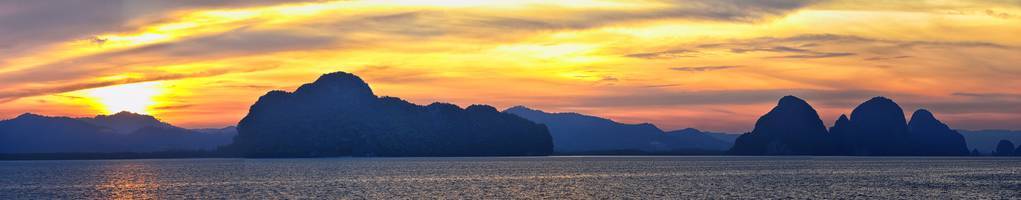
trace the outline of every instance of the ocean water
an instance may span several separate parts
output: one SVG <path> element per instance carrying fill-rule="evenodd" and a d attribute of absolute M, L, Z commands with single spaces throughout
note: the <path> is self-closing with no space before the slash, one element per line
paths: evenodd
<path fill-rule="evenodd" d="M 568 199 L 614 199 L 627 198 L 650 199 L 729 199 L 801 198 L 820 199 L 843 198 L 880 199 L 1021 199 L 1021 158 L 866 158 L 844 157 L 488 157 L 484 158 L 339 158 L 317 159 L 194 159 L 148 160 L 46 161 L 0 161 L 0 199 L 179 199 L 202 198 L 253 199 L 417 199 L 421 198 L 458 199 L 528 199 L 545 198 Z"/>

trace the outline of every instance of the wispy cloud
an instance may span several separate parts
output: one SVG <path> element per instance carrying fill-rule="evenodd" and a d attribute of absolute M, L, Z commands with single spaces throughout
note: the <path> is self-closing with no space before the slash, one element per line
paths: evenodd
<path fill-rule="evenodd" d="M 866 58 L 863 60 L 871 61 L 875 61 L 890 60 L 901 59 L 910 58 L 913 56 L 894 56 L 886 57 L 880 56 L 877 56 L 873 57 Z"/>
<path fill-rule="evenodd" d="M 804 59 L 837 57 L 850 56 L 856 55 L 855 53 L 839 52 L 825 52 L 812 50 L 803 48 L 799 48 L 783 46 L 773 46 L 775 47 L 761 48 L 734 48 L 730 51 L 736 53 L 761 52 L 790 53 L 795 54 L 793 55 L 773 56 L 769 58 L 799 58 Z"/>
<path fill-rule="evenodd" d="M 803 59 L 824 58 L 838 57 L 851 56 L 856 55 L 855 53 L 839 52 L 812 52 L 814 53 L 795 55 L 777 56 L 771 57 L 774 58 L 786 58 Z"/>
<path fill-rule="evenodd" d="M 137 66 L 170 65 L 189 62 L 191 60 L 203 60 L 220 58 L 232 56 L 267 53 L 296 50 L 311 50 L 327 46 L 334 42 L 333 38 L 327 37 L 306 36 L 275 31 L 249 31 L 245 27 L 220 34 L 166 43 L 161 43 L 122 50 L 102 53 L 66 60 L 62 60 L 15 71 L 0 73 L 0 83 L 9 84 L 31 82 L 43 82 L 63 80 L 75 80 L 100 76 L 107 76 L 132 71 L 138 68 L 152 68 Z M 158 74 L 153 76 L 162 76 Z"/>
<path fill-rule="evenodd" d="M 242 70 L 232 69 L 217 69 L 197 72 L 185 73 L 174 73 L 152 74 L 141 77 L 135 77 L 113 80 L 87 81 L 72 83 L 40 87 L 19 89 L 15 90 L 0 90 L 0 101 L 5 102 L 18 99 L 19 98 L 35 96 L 68 92 L 80 90 L 125 84 L 156 81 L 172 80 L 188 78 L 207 77 L 221 75 L 231 73 L 239 73 L 255 71 L 267 69 L 268 68 L 251 68 Z"/>
<path fill-rule="evenodd" d="M 952 93 L 952 95 L 956 96 L 969 97 L 979 98 L 996 99 L 1003 99 L 1001 98 L 1014 99 L 1021 100 L 1021 93 L 981 93 L 961 92 Z"/>
<path fill-rule="evenodd" d="M 251 1 L 237 0 L 215 1 L 174 1 L 170 2 L 155 0 L 112 0 L 88 1 L 36 0 L 31 1 L 6 1 L 0 2 L 0 7 L 12 10 L 1 14 L 0 21 L 0 40 L 0 44 L 6 44 L 15 49 L 34 49 L 70 40 L 96 40 L 95 35 L 108 32 L 132 31 L 150 23 L 156 23 L 172 19 L 174 12 L 184 10 L 223 8 L 238 8 L 286 3 L 298 3 L 303 1 L 287 0 L 261 0 Z"/>
<path fill-rule="evenodd" d="M 850 102 L 863 101 L 875 96 L 881 96 L 887 92 L 861 90 L 825 90 L 803 89 L 776 89 L 754 90 L 727 90 L 705 91 L 679 91 L 650 88 L 649 89 L 615 94 L 582 98 L 578 101 L 576 106 L 609 107 L 625 106 L 629 107 L 652 106 L 708 105 L 730 105 L 769 104 L 786 95 L 795 95 L 815 102 L 819 105 L 843 105 Z"/>
<path fill-rule="evenodd" d="M 1006 12 L 1002 12 L 990 9 L 988 9 L 984 11 L 984 13 L 990 16 L 1006 19 L 1011 19 L 1016 18 L 1019 16 L 1017 15 Z"/>
<path fill-rule="evenodd" d="M 704 72 L 720 70 L 732 69 L 741 67 L 742 66 L 730 65 L 728 66 L 709 66 L 687 67 L 677 67 L 669 68 L 672 70 L 688 72 Z"/>
<path fill-rule="evenodd" d="M 668 59 L 690 57 L 696 57 L 700 52 L 692 50 L 680 49 L 673 50 L 669 50 L 656 52 L 643 53 L 639 53 L 624 55 L 627 57 L 646 59 Z"/>

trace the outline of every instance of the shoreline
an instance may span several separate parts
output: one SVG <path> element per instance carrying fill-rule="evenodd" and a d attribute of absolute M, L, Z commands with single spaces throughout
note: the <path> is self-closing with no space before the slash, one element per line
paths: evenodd
<path fill-rule="evenodd" d="M 258 159 L 313 159 L 320 158 L 324 159 L 337 158 L 495 158 L 499 157 L 508 158 L 541 157 L 732 157 L 736 158 L 759 157 L 763 158 L 774 157 L 837 158 L 843 157 L 862 158 L 1013 158 L 1010 156 L 992 156 L 988 155 L 974 156 L 830 156 L 808 155 L 742 155 L 720 154 L 607 154 L 585 153 L 558 154 L 537 156 L 533 155 L 513 156 L 309 156 L 271 157 L 247 157 L 235 154 L 219 153 L 197 153 L 193 152 L 191 153 L 72 153 L 49 153 L 17 154 L 0 154 L 0 162 L 7 161 L 58 161 L 65 160 L 69 161 L 78 160 L 132 160 L 155 159 L 192 159 L 215 158 Z"/>

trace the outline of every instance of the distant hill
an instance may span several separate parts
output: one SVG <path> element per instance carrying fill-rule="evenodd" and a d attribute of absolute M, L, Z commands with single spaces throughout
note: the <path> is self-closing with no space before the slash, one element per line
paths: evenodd
<path fill-rule="evenodd" d="M 969 148 L 975 149 L 984 154 L 989 154 L 996 150 L 997 143 L 1001 140 L 1007 140 L 1017 144 L 1021 144 L 1021 131 L 1015 130 L 958 130 L 965 137 Z"/>
<path fill-rule="evenodd" d="M 143 128 L 150 127 L 170 128 L 175 126 L 160 121 L 152 116 L 133 113 L 124 111 L 111 115 L 100 115 L 90 118 L 77 118 L 77 119 L 97 126 L 111 129 L 113 132 L 121 134 L 128 134 Z"/>
<path fill-rule="evenodd" d="M 741 134 L 724 133 L 716 132 L 712 132 L 700 131 L 703 133 L 709 136 L 717 139 L 727 143 L 729 147 L 733 145 L 733 144 L 740 135 Z"/>
<path fill-rule="evenodd" d="M 272 91 L 259 98 L 238 126 L 238 135 L 231 146 L 224 150 L 235 151 L 250 157 L 309 157 L 332 156 L 503 156 L 548 155 L 553 152 L 553 143 L 546 126 L 534 123 L 514 115 L 499 112 L 493 107 L 482 105 L 473 105 L 463 109 L 453 104 L 435 103 L 425 106 L 416 105 L 394 97 L 377 97 L 362 79 L 352 74 L 340 72 L 323 75 L 312 83 L 303 85 L 293 92 Z"/>
<path fill-rule="evenodd" d="M 211 128 L 193 129 L 189 129 L 192 131 L 201 133 L 212 134 L 237 135 L 237 127 L 235 126 L 226 126 L 228 127 L 220 128 Z"/>
<path fill-rule="evenodd" d="M 739 135 L 723 133 L 706 132 L 693 128 L 688 128 L 679 130 L 665 132 L 666 136 L 669 138 L 667 144 L 674 144 L 675 148 L 673 149 L 690 149 L 713 150 L 723 151 L 731 148 L 734 142 Z"/>
<path fill-rule="evenodd" d="M 230 144 L 236 133 L 203 133 L 177 127 L 160 127 L 150 126 L 139 129 L 132 133 L 125 135 L 122 140 L 130 146 L 129 152 L 144 152 L 194 150 L 215 150 L 221 146 Z"/>
<path fill-rule="evenodd" d="M 651 124 L 624 124 L 603 118 L 575 113 L 550 113 L 521 106 L 517 106 L 508 109 L 503 112 L 519 116 L 534 122 L 547 125 L 553 138 L 555 152 L 562 153 L 603 152 L 629 150 L 639 152 L 662 152 L 680 150 L 715 150 L 719 151 L 728 149 L 731 144 L 715 138 L 696 129 L 686 129 L 667 133 Z"/>
<path fill-rule="evenodd" d="M 730 153 L 742 155 L 842 155 L 865 156 L 959 156 L 970 155 L 963 136 L 938 120 L 931 112 L 923 109 L 917 111 L 913 114 L 910 122 L 906 121 L 903 110 L 892 100 L 882 97 L 877 97 L 864 102 L 853 110 L 850 118 L 843 114 L 830 129 L 826 130 L 814 109 L 805 101 L 792 96 L 782 98 L 774 109 L 758 120 L 754 130 L 739 137 Z"/>
<path fill-rule="evenodd" d="M 13 119 L 0 121 L 0 153 L 47 153 L 70 152 L 103 152 L 126 151 L 126 147 L 118 143 L 114 139 L 118 134 L 111 131 L 106 128 L 98 126 L 78 120 L 66 117 L 51 117 L 32 114 L 23 114 Z"/>
<path fill-rule="evenodd" d="M 98 116 L 94 118 L 83 118 L 51 117 L 32 114 L 24 114 L 13 119 L 0 121 L 0 153 L 8 154 L 15 153 L 110 153 L 133 152 L 149 152 L 179 150 L 213 150 L 222 145 L 229 144 L 234 134 L 211 134 L 201 133 L 177 127 L 160 121 L 150 116 L 124 112 L 109 116 Z"/>

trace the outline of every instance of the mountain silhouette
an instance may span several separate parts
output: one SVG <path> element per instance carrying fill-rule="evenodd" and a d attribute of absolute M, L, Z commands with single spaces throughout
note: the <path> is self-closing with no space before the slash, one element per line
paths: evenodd
<path fill-rule="evenodd" d="M 111 153 L 134 152 L 149 152 L 179 150 L 212 150 L 219 146 L 229 144 L 233 134 L 205 134 L 173 126 L 155 119 L 151 116 L 122 112 L 111 116 L 99 116 L 92 118 L 51 117 L 32 114 L 24 114 L 12 119 L 0 121 L 0 153 Z"/>
<path fill-rule="evenodd" d="M 910 150 L 914 155 L 947 156 L 964 156 L 970 154 L 967 145 L 963 136 L 959 133 L 935 118 L 933 114 L 927 110 L 923 109 L 919 109 L 914 113 L 908 125 L 912 143 L 915 144 L 914 149 Z"/>
<path fill-rule="evenodd" d="M 729 153 L 740 155 L 840 155 L 863 156 L 962 156 L 971 154 L 963 136 L 940 121 L 928 110 L 921 109 L 914 113 L 910 123 L 906 122 L 903 111 L 894 101 L 884 97 L 875 97 L 863 103 L 854 109 L 850 118 L 842 114 L 829 130 L 825 129 L 814 109 L 807 102 L 792 96 L 788 96 L 781 99 L 774 109 L 758 120 L 753 131 L 740 136 Z"/>
<path fill-rule="evenodd" d="M 696 130 L 706 135 L 714 138 L 718 140 L 722 141 L 727 144 L 728 148 L 733 145 L 736 140 L 740 135 L 740 134 L 723 133 L 719 132 L 714 132 L 704 131 L 692 128 L 690 128 Z M 675 132 L 677 131 L 675 131 L 671 131 L 667 133 Z M 684 130 L 680 130 L 678 131 L 682 131 Z"/>
<path fill-rule="evenodd" d="M 188 150 L 214 150 L 221 146 L 230 144 L 236 133 L 204 133 L 173 126 L 148 126 L 137 130 L 120 138 L 122 142 L 128 144 L 128 151 L 133 152 L 148 152 L 165 151 Z"/>
<path fill-rule="evenodd" d="M 846 114 L 842 114 L 835 122 L 833 126 L 829 130 L 829 136 L 831 139 L 831 144 L 833 148 L 831 153 L 835 155 L 849 155 L 855 147 L 853 142 L 855 136 L 851 127 L 851 123 L 849 119 Z"/>
<path fill-rule="evenodd" d="M 193 129 L 189 129 L 192 131 L 209 134 L 215 134 L 232 135 L 236 135 L 237 133 L 237 127 L 235 126 L 226 126 L 228 127 L 220 128 L 211 128 Z"/>
<path fill-rule="evenodd" d="M 100 115 L 90 118 L 77 118 L 77 119 L 97 126 L 109 128 L 116 133 L 125 134 L 131 133 L 143 128 L 150 127 L 158 127 L 169 128 L 174 126 L 160 121 L 152 116 L 133 113 L 124 111 L 111 115 Z"/>
<path fill-rule="evenodd" d="M 779 100 L 778 105 L 757 121 L 752 132 L 741 135 L 736 141 L 729 153 L 740 155 L 810 155 L 823 154 L 828 151 L 829 145 L 826 128 L 815 110 L 805 101 L 793 96 L 785 96 Z"/>
<path fill-rule="evenodd" d="M 310 157 L 333 156 L 479 156 L 548 155 L 553 151 L 552 139 L 546 127 L 513 115 L 499 112 L 495 108 L 484 105 L 473 105 L 463 109 L 455 105 L 442 103 L 434 103 L 427 106 L 416 105 L 395 97 L 377 97 L 363 80 L 355 75 L 343 72 L 324 74 L 312 83 L 303 85 L 293 92 L 272 91 L 259 98 L 239 124 L 234 143 L 225 149 L 238 152 L 250 157 Z"/>
<path fill-rule="evenodd" d="M 555 151 L 559 153 L 601 152 L 628 150 L 647 152 L 661 152 L 690 149 L 711 150 L 721 151 L 731 147 L 728 143 L 714 138 L 695 129 L 685 130 L 668 133 L 649 123 L 637 124 L 623 124 L 608 119 L 576 113 L 550 113 L 521 106 L 516 106 L 503 111 L 548 126 L 553 139 Z"/>
<path fill-rule="evenodd" d="M 974 131 L 964 130 L 957 130 L 965 137 L 968 148 L 973 148 L 984 154 L 992 154 L 996 149 L 997 142 L 1004 139 L 1016 144 L 1021 144 L 1021 131 L 1001 130 L 978 130 Z"/>
<path fill-rule="evenodd" d="M 0 153 L 50 153 L 73 152 L 109 152 L 124 150 L 113 139 L 116 134 L 102 127 L 71 118 L 65 117 L 50 117 L 27 113 L 12 119 L 0 121 Z"/>
<path fill-rule="evenodd" d="M 997 143 L 997 147 L 995 153 L 994 151 L 993 155 L 998 156 L 1010 156 L 1014 155 L 1014 151 L 1016 151 L 1014 144 L 1014 143 L 1008 140 L 1002 140 Z"/>
<path fill-rule="evenodd" d="M 704 150 L 725 151 L 732 147 L 734 141 L 739 136 L 733 134 L 706 132 L 693 128 L 687 128 L 679 130 L 665 132 L 668 139 L 665 143 L 673 145 L 675 149 L 699 149 Z"/>
<path fill-rule="evenodd" d="M 861 104 L 852 111 L 850 118 L 850 126 L 852 137 L 845 137 L 851 140 L 846 142 L 851 144 L 852 148 L 849 155 L 868 156 L 874 155 L 879 156 L 905 155 L 909 153 L 905 147 L 910 144 L 908 128 L 903 110 L 893 100 L 883 97 L 875 97 Z"/>

